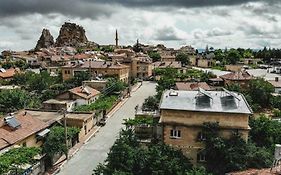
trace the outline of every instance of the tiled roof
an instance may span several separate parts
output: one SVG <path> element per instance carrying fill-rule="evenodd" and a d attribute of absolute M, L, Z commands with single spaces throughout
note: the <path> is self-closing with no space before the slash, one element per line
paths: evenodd
<path fill-rule="evenodd" d="M 239 71 L 240 72 L 233 72 L 220 76 L 220 78 L 228 80 L 250 80 L 254 78 L 248 73 L 249 72 L 243 71 L 244 72 Z"/>
<path fill-rule="evenodd" d="M 16 119 L 17 119 L 21 126 L 17 129 L 14 130 L 10 127 L 4 123 L 4 118 L 1 118 L 0 123 L 0 149 L 5 147 L 9 145 L 12 145 L 36 133 L 48 127 L 49 125 L 46 123 L 42 121 L 31 116 L 30 114 L 26 113 L 26 116 L 23 110 L 21 112 L 15 115 Z"/>
<path fill-rule="evenodd" d="M 6 69 L 5 72 L 1 72 L 0 70 L 0 78 L 3 78 L 4 79 L 13 77 L 16 73 L 18 71 L 20 71 L 16 68 L 9 68 L 11 69 Z"/>
<path fill-rule="evenodd" d="M 74 54 L 74 59 L 80 60 L 83 59 L 91 58 L 91 55 L 85 54 L 76 54 L 75 56 Z"/>
<path fill-rule="evenodd" d="M 182 66 L 181 67 L 181 62 L 177 61 L 171 61 L 173 62 L 169 61 L 165 61 L 167 62 L 162 61 L 158 61 L 158 62 L 153 63 L 154 67 L 157 68 L 165 68 L 169 67 L 174 68 L 181 68 Z"/>
<path fill-rule="evenodd" d="M 176 84 L 176 88 L 179 90 L 184 90 L 188 91 L 193 90 L 198 90 L 199 88 L 199 87 L 205 90 L 211 90 L 211 89 L 207 83 L 205 82 L 177 82 Z"/>
<path fill-rule="evenodd" d="M 80 67 L 83 68 L 90 68 L 88 67 L 95 68 L 112 68 L 116 69 L 125 68 L 129 68 L 128 66 L 121 64 L 117 62 L 113 63 L 115 62 L 103 61 L 87 61 Z"/>
<path fill-rule="evenodd" d="M 99 91 L 88 86 L 80 86 L 69 90 L 69 92 L 70 92 L 81 97 L 85 99 L 89 99 L 101 93 L 99 92 L 101 91 Z"/>

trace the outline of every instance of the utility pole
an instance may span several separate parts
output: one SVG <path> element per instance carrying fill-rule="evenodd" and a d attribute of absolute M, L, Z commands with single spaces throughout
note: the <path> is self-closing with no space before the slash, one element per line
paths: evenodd
<path fill-rule="evenodd" d="M 65 108 L 63 112 L 64 116 L 63 115 L 64 119 L 64 133 L 65 131 L 64 135 L 65 133 L 65 137 L 66 151 L 66 160 L 68 160 L 68 148 L 67 133 L 66 118 L 66 114 L 67 110 Z"/>

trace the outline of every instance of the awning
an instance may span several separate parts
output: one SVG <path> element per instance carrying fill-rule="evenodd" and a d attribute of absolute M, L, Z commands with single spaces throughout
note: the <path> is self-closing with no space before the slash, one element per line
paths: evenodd
<path fill-rule="evenodd" d="M 50 131 L 50 129 L 44 129 L 44 130 L 38 133 L 37 136 L 43 137 L 47 136 L 45 135 L 48 134 Z"/>

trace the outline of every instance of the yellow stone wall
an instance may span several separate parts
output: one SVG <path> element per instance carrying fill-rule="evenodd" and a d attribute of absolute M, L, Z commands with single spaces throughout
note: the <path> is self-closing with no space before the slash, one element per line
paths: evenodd
<path fill-rule="evenodd" d="M 164 143 L 180 149 L 188 158 L 191 158 L 191 162 L 195 165 L 198 165 L 197 158 L 197 154 L 199 151 L 204 149 L 204 143 L 198 140 L 198 134 L 202 131 L 204 122 L 219 122 L 220 128 L 220 135 L 225 138 L 229 138 L 233 132 L 239 132 L 244 140 L 248 141 L 248 134 L 249 130 L 248 121 L 248 115 L 244 114 L 233 114 L 223 113 L 201 112 L 180 111 L 174 110 L 161 110 L 161 121 L 163 124 L 163 139 Z M 170 132 L 172 129 L 181 130 L 181 138 L 174 138 L 170 137 Z"/>

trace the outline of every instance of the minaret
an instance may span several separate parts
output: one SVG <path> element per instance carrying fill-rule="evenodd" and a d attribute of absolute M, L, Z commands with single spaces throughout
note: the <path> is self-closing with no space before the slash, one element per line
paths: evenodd
<path fill-rule="evenodd" d="M 118 39 L 119 41 L 118 36 L 118 32 L 116 28 L 116 34 L 115 38 L 116 44 L 116 48 L 118 48 Z"/>

